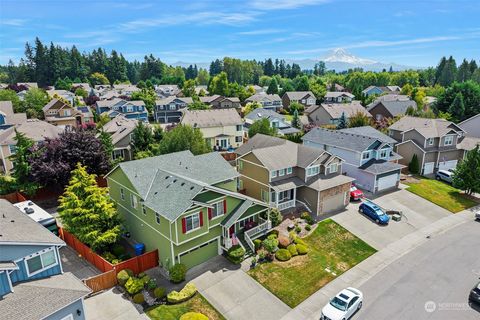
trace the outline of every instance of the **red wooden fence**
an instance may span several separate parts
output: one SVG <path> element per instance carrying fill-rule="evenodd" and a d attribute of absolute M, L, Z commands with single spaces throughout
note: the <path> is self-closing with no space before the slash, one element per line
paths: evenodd
<path fill-rule="evenodd" d="M 19 192 L 15 192 L 13 193 L 12 193 L 4 195 L 0 195 L 1 200 L 2 199 L 5 199 L 11 203 L 13 204 L 16 203 L 28 200 Z"/>
<path fill-rule="evenodd" d="M 60 237 L 71 247 L 85 259 L 101 271 L 105 272 L 113 270 L 117 273 L 124 269 L 130 269 L 136 274 L 157 266 L 158 266 L 158 250 L 151 251 L 121 262 L 115 265 L 112 264 L 93 251 L 87 246 L 81 242 L 74 236 L 65 230 L 60 228 Z"/>

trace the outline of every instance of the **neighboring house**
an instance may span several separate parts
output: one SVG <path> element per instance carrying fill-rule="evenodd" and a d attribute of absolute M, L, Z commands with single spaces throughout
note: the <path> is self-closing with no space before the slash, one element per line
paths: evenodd
<path fill-rule="evenodd" d="M 215 109 L 220 109 L 233 108 L 237 109 L 241 108 L 241 106 L 240 101 L 238 97 L 226 97 L 218 95 L 215 95 L 211 96 L 199 97 L 200 101 L 211 106 Z"/>
<path fill-rule="evenodd" d="M 337 125 L 343 113 L 344 114 L 348 123 L 349 118 L 359 113 L 363 114 L 369 118 L 372 118 L 371 114 L 363 107 L 359 101 L 354 101 L 350 103 L 323 103 L 320 105 L 314 105 L 309 108 L 304 112 L 308 117 L 313 124 L 318 125 Z"/>
<path fill-rule="evenodd" d="M 92 111 L 90 106 L 82 105 L 84 106 L 80 106 L 76 107 L 76 110 L 81 113 L 82 119 L 82 123 L 86 125 L 91 125 L 95 124 L 94 117 L 94 115 Z"/>
<path fill-rule="evenodd" d="M 101 114 L 106 112 L 111 119 L 115 118 L 119 114 L 123 114 L 126 118 L 139 120 L 144 122 L 148 122 L 148 112 L 143 101 L 139 100 L 135 101 L 127 101 L 119 98 L 115 98 L 111 100 L 105 100 L 97 101 L 95 105 L 97 114 Z"/>
<path fill-rule="evenodd" d="M 132 144 L 132 134 L 139 121 L 135 119 L 130 119 L 126 117 L 122 114 L 119 114 L 103 126 L 102 130 L 110 134 L 112 139 L 112 143 L 114 147 L 112 154 L 112 159 L 115 160 L 122 158 L 123 160 L 128 161 L 133 159 Z"/>
<path fill-rule="evenodd" d="M 155 88 L 156 94 L 162 97 L 166 97 L 175 96 L 180 93 L 181 89 L 177 86 L 179 85 L 172 85 L 166 84 L 168 85 L 156 85 Z"/>
<path fill-rule="evenodd" d="M 373 116 L 375 120 L 379 121 L 385 118 L 389 118 L 391 119 L 397 116 L 401 116 L 405 115 L 406 111 L 410 107 L 417 109 L 417 104 L 415 101 L 411 100 L 409 96 L 403 95 L 388 94 L 383 96 L 378 97 L 374 102 L 370 103 L 367 107 L 368 112 Z"/>
<path fill-rule="evenodd" d="M 467 136 L 471 137 L 480 138 L 480 114 L 471 117 L 459 123 L 458 124 L 459 127 L 465 131 Z"/>
<path fill-rule="evenodd" d="M 59 99 L 53 98 L 50 102 L 45 105 L 42 110 L 44 114 L 45 119 L 48 123 L 64 128 L 75 128 L 80 126 L 83 124 L 82 119 L 82 113 L 73 107 L 69 104 Z"/>
<path fill-rule="evenodd" d="M 328 103 L 348 103 L 352 102 L 355 97 L 354 95 L 348 92 L 327 92 L 324 97 L 324 101 Z"/>
<path fill-rule="evenodd" d="M 258 85 L 251 85 L 251 87 L 253 87 L 254 90 L 256 94 L 261 93 L 265 93 L 267 89 L 267 87 L 263 87 Z M 246 86 L 246 89 L 248 89 L 249 86 Z"/>
<path fill-rule="evenodd" d="M 391 93 L 398 94 L 401 92 L 401 88 L 398 86 L 370 86 L 368 87 L 362 91 L 362 94 L 366 96 L 375 95 L 380 95 L 386 93 Z"/>
<path fill-rule="evenodd" d="M 72 89 L 75 93 L 75 90 L 80 88 L 84 90 L 88 93 L 90 94 L 92 91 L 93 90 L 89 83 L 73 83 L 72 85 Z"/>
<path fill-rule="evenodd" d="M 208 86 L 206 85 L 198 85 L 196 86 L 195 87 L 195 91 L 196 95 L 200 95 L 201 91 L 202 91 L 202 89 L 205 94 L 209 94 L 208 90 Z"/>
<path fill-rule="evenodd" d="M 232 148 L 237 148 L 243 144 L 243 122 L 240 116 L 236 110 L 232 108 L 228 109 L 219 109 L 197 110 L 186 110 L 181 120 L 181 124 L 192 126 L 193 128 L 197 128 L 202 132 L 203 136 L 209 145 L 216 151 L 225 150 Z"/>
<path fill-rule="evenodd" d="M 69 91 L 65 90 L 58 90 L 52 89 L 54 90 L 48 90 L 46 91 L 47 93 L 52 99 L 60 97 L 61 98 L 67 101 L 72 106 L 74 106 L 76 103 L 75 98 L 76 100 L 76 98 L 75 94 Z"/>
<path fill-rule="evenodd" d="M 426 175 L 434 174 L 438 170 L 454 169 L 459 161 L 463 159 L 467 151 L 474 147 L 475 143 L 471 144 L 470 139 L 466 139 L 464 130 L 460 127 L 452 122 L 442 119 L 431 119 L 405 116 L 389 127 L 389 136 L 399 142 L 396 146 L 396 152 L 400 154 L 403 158 L 399 162 L 406 165 L 411 161 L 414 154 L 416 154 L 419 162 L 421 174 Z"/>
<path fill-rule="evenodd" d="M 24 134 L 36 143 L 41 143 L 47 138 L 53 139 L 58 137 L 59 134 L 63 132 L 62 128 L 37 119 L 29 119 L 19 124 L 16 124 L 0 131 L 0 172 L 7 174 L 13 169 L 13 165 L 9 158 L 13 154 L 15 153 L 16 147 L 15 149 L 16 142 L 14 138 L 16 135 L 15 130 Z"/>
<path fill-rule="evenodd" d="M 373 128 L 369 126 L 361 127 L 338 130 L 330 130 L 322 128 L 314 128 L 302 137 L 304 145 L 321 149 L 329 152 L 340 157 L 345 161 L 342 166 L 343 172 L 355 179 L 355 184 L 359 187 L 373 193 L 379 192 L 398 187 L 400 179 L 401 169 L 406 166 L 396 163 L 401 157 L 392 151 L 396 141 Z"/>
<path fill-rule="evenodd" d="M 271 228 L 271 222 L 260 217 L 260 212 L 268 216 L 268 207 L 254 199 L 236 192 L 238 172 L 217 152 L 194 156 L 189 150 L 159 156 L 121 163 L 106 175 L 109 188 L 109 193 L 125 222 L 125 226 L 133 241 L 145 244 L 147 250 L 158 249 L 160 269 L 166 271 L 174 264 L 181 263 L 190 268 L 223 253 L 238 242 L 245 247 L 253 247 L 252 240 Z"/>
<path fill-rule="evenodd" d="M 345 92 L 347 91 L 345 87 L 344 87 L 339 84 L 335 83 L 332 85 L 334 86 L 330 85 L 326 87 L 330 89 L 330 91 L 339 92 Z"/>
<path fill-rule="evenodd" d="M 255 109 L 245 116 L 245 126 L 247 130 L 255 122 L 262 119 L 267 119 L 270 123 L 271 128 L 277 128 L 278 135 L 285 135 L 296 134 L 300 132 L 300 130 L 296 128 L 292 127 L 292 125 L 285 120 L 285 116 L 279 114 L 269 109 L 261 108 Z"/>
<path fill-rule="evenodd" d="M 14 113 L 13 106 L 11 101 L 0 101 L 0 130 L 5 129 L 13 125 L 19 124 L 27 121 L 27 118 L 26 113 Z"/>
<path fill-rule="evenodd" d="M 188 105 L 193 103 L 192 97 L 179 97 L 171 96 L 163 99 L 156 100 L 156 104 L 154 110 L 154 115 L 155 121 L 163 124 L 172 123 L 179 123 L 182 116 L 183 112 L 187 107 Z"/>
<path fill-rule="evenodd" d="M 312 92 L 310 91 L 295 91 L 291 92 L 285 92 L 283 96 L 282 95 L 282 100 L 283 108 L 288 108 L 292 102 L 297 102 L 303 105 L 304 105 L 305 109 L 306 109 L 311 106 L 316 104 L 316 98 Z"/>
<path fill-rule="evenodd" d="M 66 245 L 63 241 L 43 226 L 31 219 L 23 212 L 4 199 L 0 199 L 0 234 L 0 318 L 4 319 L 27 320 L 36 319 L 61 320 L 82 320 L 86 318 L 82 299 L 92 291 L 71 273 L 63 273 L 59 248 Z"/>
<path fill-rule="evenodd" d="M 38 84 L 35 82 L 21 82 L 17 83 L 17 86 L 24 86 L 28 88 L 28 89 L 37 88 L 38 88 Z"/>
<path fill-rule="evenodd" d="M 282 101 L 282 100 L 278 94 L 277 94 L 256 93 L 245 100 L 245 103 L 253 102 L 257 102 L 261 104 L 264 109 L 268 109 L 270 110 L 277 111 L 282 108 L 283 108 Z"/>
<path fill-rule="evenodd" d="M 135 85 L 129 84 L 115 84 L 114 83 L 113 88 L 118 94 L 130 97 L 134 92 L 137 92 L 142 90 Z"/>
<path fill-rule="evenodd" d="M 343 159 L 322 150 L 294 143 L 285 139 L 257 134 L 236 151 L 237 155 L 237 168 L 240 174 L 240 186 L 241 192 L 254 198 L 261 200 L 282 211 L 288 211 L 303 206 L 315 216 L 319 216 L 344 209 L 349 203 L 349 190 L 354 179 L 341 174 Z"/>

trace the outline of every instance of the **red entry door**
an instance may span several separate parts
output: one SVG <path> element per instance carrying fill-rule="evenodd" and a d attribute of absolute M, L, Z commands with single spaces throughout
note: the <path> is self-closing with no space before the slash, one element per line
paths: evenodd
<path fill-rule="evenodd" d="M 229 235 L 231 236 L 235 231 L 235 227 L 233 224 L 229 229 Z"/>

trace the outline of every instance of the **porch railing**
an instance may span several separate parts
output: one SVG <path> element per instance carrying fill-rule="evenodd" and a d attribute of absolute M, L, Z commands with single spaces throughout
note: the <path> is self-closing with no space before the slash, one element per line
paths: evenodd
<path fill-rule="evenodd" d="M 290 201 L 283 202 L 278 204 L 277 208 L 281 211 L 288 208 L 296 206 L 295 205 L 295 200 L 288 200 Z"/>
<path fill-rule="evenodd" d="M 260 224 L 255 227 L 248 230 L 244 232 L 244 237 L 246 242 L 252 251 L 255 251 L 255 247 L 253 241 L 253 240 L 259 236 L 264 234 L 270 230 L 272 226 L 271 221 L 269 220 L 264 220 L 260 218 L 259 219 Z"/>

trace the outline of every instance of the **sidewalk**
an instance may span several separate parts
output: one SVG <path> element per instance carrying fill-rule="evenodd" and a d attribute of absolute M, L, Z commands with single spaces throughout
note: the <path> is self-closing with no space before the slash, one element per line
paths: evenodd
<path fill-rule="evenodd" d="M 394 262 L 402 256 L 428 241 L 430 238 L 445 232 L 457 226 L 473 219 L 473 214 L 471 210 L 466 210 L 459 213 L 450 215 L 439 220 L 412 233 L 389 245 L 364 261 L 357 265 L 326 285 L 284 316 L 281 320 L 312 319 L 319 319 L 323 306 L 335 295 L 343 289 L 350 286 L 355 287 L 359 287 L 390 264 Z"/>

